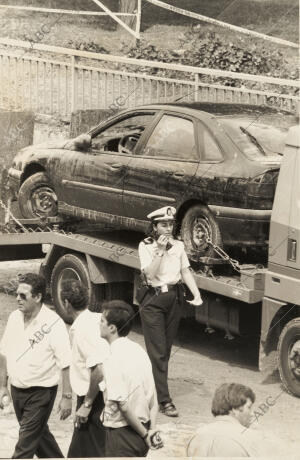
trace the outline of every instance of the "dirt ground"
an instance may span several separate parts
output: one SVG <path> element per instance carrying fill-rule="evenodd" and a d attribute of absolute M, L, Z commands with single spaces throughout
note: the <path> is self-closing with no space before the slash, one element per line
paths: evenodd
<path fill-rule="evenodd" d="M 258 349 L 257 344 L 251 343 L 245 339 L 237 338 L 231 341 L 225 340 L 223 332 L 208 334 L 204 332 L 204 327 L 184 320 L 181 325 L 177 340 L 173 348 L 170 363 L 169 382 L 171 393 L 180 413 L 179 419 L 172 419 L 160 414 L 158 422 L 165 445 L 163 449 L 149 453 L 151 458 L 186 456 L 186 445 L 197 427 L 213 420 L 210 410 L 211 399 L 217 386 L 224 382 L 239 382 L 250 386 L 256 394 L 255 410 L 257 415 L 252 427 L 260 437 L 264 455 L 281 456 L 299 458 L 300 441 L 299 426 L 300 400 L 283 391 L 277 374 L 268 375 L 260 373 L 257 368 Z M 18 434 L 18 426 L 13 411 L 5 414 L 0 410 L 0 458 L 6 458 L 11 456 Z M 38 271 L 39 261 L 22 261 L 19 262 L 0 263 L 0 286 L 10 286 L 10 280 L 14 280 L 17 274 L 27 271 Z M 57 412 L 57 402 L 50 419 L 50 426 L 64 453 L 67 453 L 72 431 L 72 419 L 60 422 Z M 0 318 L 0 337 L 1 337 L 9 314 L 16 308 L 15 298 L 2 292 L 0 296 L 1 313 Z M 137 321 L 130 336 L 144 347 L 143 338 L 139 321 Z M 275 402 L 265 413 L 259 408 L 270 396 Z"/>

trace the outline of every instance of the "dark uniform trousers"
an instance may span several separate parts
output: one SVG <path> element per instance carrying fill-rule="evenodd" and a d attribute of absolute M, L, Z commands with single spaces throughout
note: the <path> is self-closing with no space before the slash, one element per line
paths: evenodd
<path fill-rule="evenodd" d="M 138 433 L 134 429 L 129 426 L 117 428 L 112 428 L 106 427 L 106 438 L 105 457 L 146 457 L 149 450 L 148 446 Z M 143 424 L 147 430 L 150 426 L 150 421 Z"/>
<path fill-rule="evenodd" d="M 93 403 L 87 422 L 81 425 L 79 428 L 75 428 L 73 434 L 67 457 L 70 458 L 76 458 L 101 457 L 105 457 L 105 430 L 100 419 L 104 406 L 103 396 L 102 392 L 99 392 Z M 76 411 L 81 406 L 84 400 L 84 396 L 77 396 L 77 402 Z"/>
<path fill-rule="evenodd" d="M 33 458 L 35 454 L 38 458 L 62 458 L 64 457 L 54 437 L 50 431 L 47 423 L 53 407 L 57 391 L 57 386 L 49 387 L 40 387 L 36 386 L 25 389 L 21 389 L 11 385 L 11 391 L 12 399 L 16 415 L 20 426 L 19 433 L 19 438 L 12 458 Z"/>
<path fill-rule="evenodd" d="M 152 364 L 152 369 L 156 387 L 158 402 L 163 403 L 171 401 L 168 386 L 168 364 L 171 352 L 172 345 L 177 333 L 181 315 L 181 305 L 183 298 L 183 289 L 181 284 L 178 284 L 170 291 L 156 295 L 154 289 L 150 288 L 149 293 L 147 293 L 140 307 L 140 313 L 147 352 Z"/>

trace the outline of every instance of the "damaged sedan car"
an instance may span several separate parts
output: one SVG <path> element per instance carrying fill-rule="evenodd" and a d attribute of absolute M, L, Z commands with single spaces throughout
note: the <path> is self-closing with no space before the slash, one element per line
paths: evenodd
<path fill-rule="evenodd" d="M 15 158 L 9 173 L 22 214 L 26 218 L 61 215 L 89 221 L 100 222 L 135 231 L 145 231 L 147 226 L 146 215 L 155 209 L 168 205 L 176 207 L 181 236 L 185 244 L 190 260 L 199 260 L 202 256 L 214 256 L 213 244 L 225 248 L 264 248 L 267 244 L 271 211 L 285 137 L 288 127 L 295 123 L 295 117 L 290 113 L 279 112 L 272 108 L 236 104 L 193 103 L 151 104 L 123 111 L 103 122 L 89 132 L 69 141 L 30 146 L 22 150 Z"/>

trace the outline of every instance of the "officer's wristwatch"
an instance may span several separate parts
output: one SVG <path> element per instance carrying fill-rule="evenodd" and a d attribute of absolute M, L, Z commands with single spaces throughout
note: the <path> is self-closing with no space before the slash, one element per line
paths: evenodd
<path fill-rule="evenodd" d="M 72 393 L 64 393 L 63 392 L 62 397 L 68 399 L 72 399 Z"/>
<path fill-rule="evenodd" d="M 84 401 L 83 406 L 84 404 L 84 407 L 88 409 L 92 407 L 92 401 Z"/>

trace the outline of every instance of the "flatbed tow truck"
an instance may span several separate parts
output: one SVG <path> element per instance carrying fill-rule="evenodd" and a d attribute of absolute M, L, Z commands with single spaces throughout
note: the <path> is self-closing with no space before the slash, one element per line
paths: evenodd
<path fill-rule="evenodd" d="M 205 304 L 200 308 L 193 308 L 186 303 L 185 314 L 210 328 L 224 329 L 228 338 L 238 335 L 258 333 L 260 338 L 259 369 L 263 369 L 268 357 L 276 357 L 281 379 L 286 389 L 296 396 L 300 397 L 300 201 L 300 135 L 298 127 L 293 127 L 288 134 L 285 151 L 278 179 L 270 227 L 268 266 L 238 265 L 223 252 L 223 258 L 233 269 L 229 275 L 216 275 L 214 266 L 205 265 L 194 274 Z M 0 226 L 0 261 L 20 260 L 42 258 L 41 271 L 47 279 L 54 305 L 57 311 L 66 322 L 71 322 L 64 309 L 60 294 L 62 282 L 66 279 L 81 279 L 88 288 L 90 303 L 95 304 L 107 299 L 120 298 L 136 304 L 135 294 L 139 281 L 138 236 L 132 233 L 87 227 L 81 231 L 79 227 L 68 228 L 65 223 L 56 218 L 19 220 L 12 217 L 7 224 Z"/>

